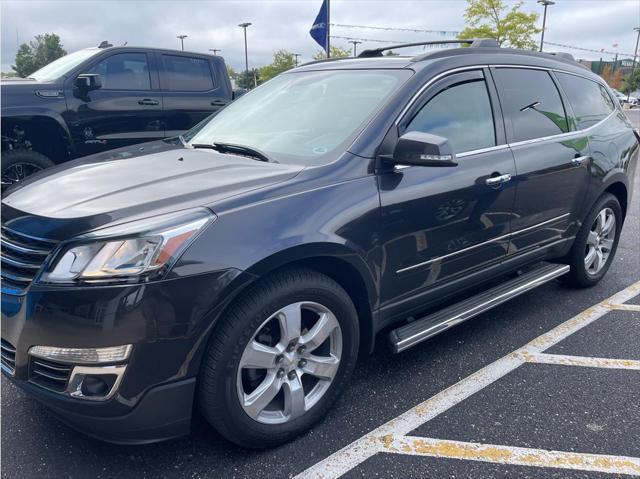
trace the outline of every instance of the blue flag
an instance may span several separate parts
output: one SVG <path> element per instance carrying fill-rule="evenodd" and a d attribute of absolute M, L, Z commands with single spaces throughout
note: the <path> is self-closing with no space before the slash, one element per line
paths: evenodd
<path fill-rule="evenodd" d="M 321 8 L 309 32 L 312 38 L 325 50 L 327 49 L 328 22 L 329 18 L 328 5 L 328 0 L 323 0 Z"/>

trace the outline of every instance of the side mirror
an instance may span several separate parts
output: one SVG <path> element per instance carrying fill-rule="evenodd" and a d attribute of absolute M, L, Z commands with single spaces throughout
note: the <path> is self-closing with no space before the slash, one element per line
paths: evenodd
<path fill-rule="evenodd" d="M 99 74 L 80 74 L 75 80 L 75 87 L 82 91 L 86 92 L 98 89 L 102 86 L 101 78 Z"/>
<path fill-rule="evenodd" d="M 396 144 L 393 154 L 393 162 L 400 165 L 423 166 L 431 166 L 446 167 L 457 166 L 455 155 L 449 142 L 446 138 L 431 134 L 415 131 L 411 131 L 406 133 L 399 138 Z"/>

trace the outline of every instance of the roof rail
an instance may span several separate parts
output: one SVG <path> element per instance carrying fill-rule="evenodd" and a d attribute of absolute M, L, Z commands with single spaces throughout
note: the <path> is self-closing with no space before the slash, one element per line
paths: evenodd
<path fill-rule="evenodd" d="M 575 59 L 572 54 L 564 52 L 549 52 L 549 54 L 568 60 L 575 62 Z"/>
<path fill-rule="evenodd" d="M 360 58 L 379 57 L 384 54 L 381 52 L 397 49 L 418 46 L 457 44 L 465 44 L 474 47 L 482 48 L 483 47 L 496 48 L 500 47 L 496 40 L 484 38 L 485 39 L 471 39 L 441 40 L 412 43 L 400 44 L 377 48 L 375 49 L 368 49 L 361 52 L 358 56 Z"/>

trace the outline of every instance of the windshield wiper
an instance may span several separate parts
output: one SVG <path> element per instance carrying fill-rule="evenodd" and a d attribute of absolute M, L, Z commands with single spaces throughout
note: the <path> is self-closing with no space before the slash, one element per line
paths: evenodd
<path fill-rule="evenodd" d="M 212 149 L 222 153 L 230 153 L 245 156 L 256 159 L 260 161 L 276 163 L 278 162 L 263 152 L 255 148 L 247 146 L 227 143 L 214 142 L 213 144 L 192 144 L 191 148 L 201 148 Z"/>

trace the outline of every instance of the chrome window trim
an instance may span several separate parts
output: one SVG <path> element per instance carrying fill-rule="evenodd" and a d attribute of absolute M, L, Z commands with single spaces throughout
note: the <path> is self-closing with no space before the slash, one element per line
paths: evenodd
<path fill-rule="evenodd" d="M 439 80 L 449 75 L 461 72 L 486 68 L 511 68 L 541 70 L 542 71 L 564 73 L 580 77 L 598 84 L 608 89 L 602 82 L 587 76 L 557 68 L 522 65 L 492 64 L 478 64 L 461 67 L 457 67 L 440 73 L 432 78 L 419 89 L 411 98 L 405 107 L 397 117 L 394 124 L 398 126 L 408 112 L 422 94 L 427 89 Z M 617 105 L 616 108 L 606 117 L 590 127 L 569 132 L 510 143 L 509 142 L 491 147 L 463 152 L 455 154 L 457 158 L 508 148 L 566 137 L 582 134 L 591 130 L 597 127 L 602 123 L 606 121 L 619 111 Z M 411 167 L 410 165 L 397 165 L 401 166 L 395 169 L 400 170 Z"/>
<path fill-rule="evenodd" d="M 547 224 L 555 222 L 564 218 L 570 215 L 570 213 L 566 213 L 542 222 L 519 230 L 514 232 L 499 236 L 478 244 L 470 246 L 466 248 L 419 263 L 397 270 L 395 274 L 399 274 L 428 265 L 434 262 L 446 259 L 462 253 L 470 251 L 485 245 L 509 238 L 510 239 L 515 236 L 538 228 Z"/>

